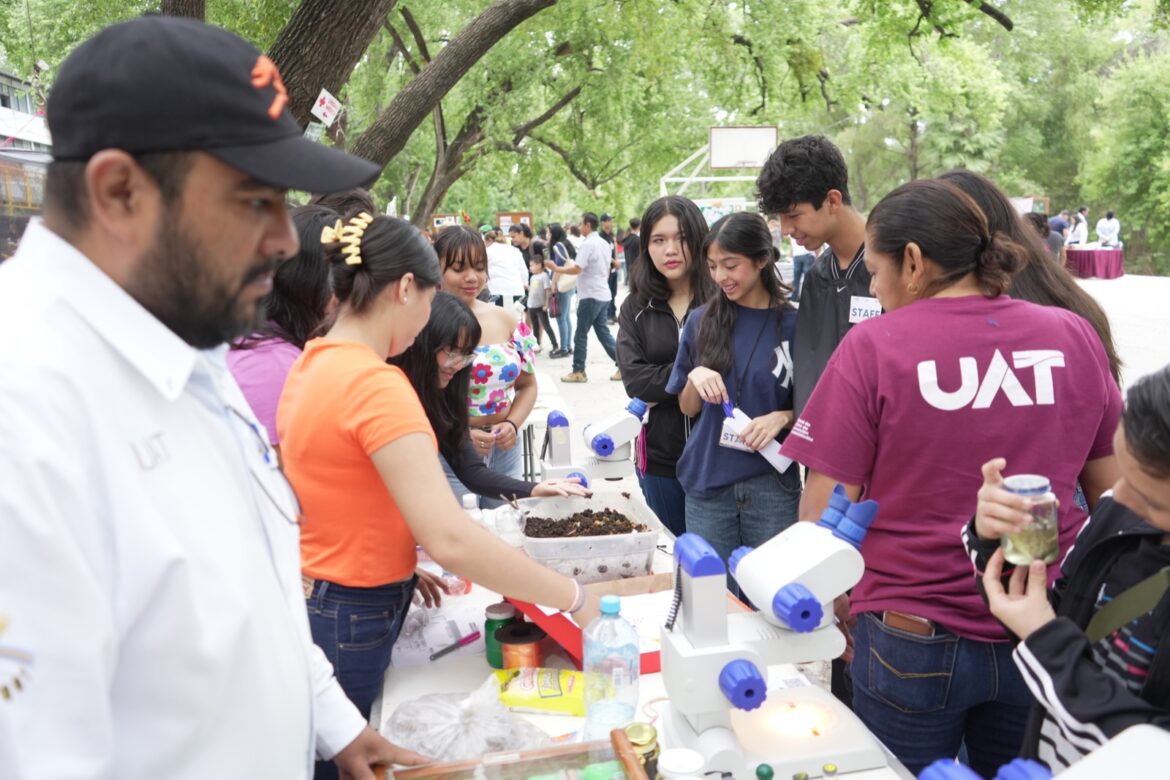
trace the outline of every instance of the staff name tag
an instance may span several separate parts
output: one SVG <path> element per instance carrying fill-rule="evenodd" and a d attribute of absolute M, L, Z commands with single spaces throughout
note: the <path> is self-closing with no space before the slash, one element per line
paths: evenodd
<path fill-rule="evenodd" d="M 860 296 L 851 296 L 850 302 L 849 323 L 858 323 L 871 318 L 878 316 L 882 313 L 882 308 L 878 300 L 874 297 Z"/>
<path fill-rule="evenodd" d="M 730 420 L 725 419 L 723 423 L 721 437 L 719 443 L 720 446 L 747 452 L 753 452 L 753 450 L 744 443 L 730 426 Z"/>

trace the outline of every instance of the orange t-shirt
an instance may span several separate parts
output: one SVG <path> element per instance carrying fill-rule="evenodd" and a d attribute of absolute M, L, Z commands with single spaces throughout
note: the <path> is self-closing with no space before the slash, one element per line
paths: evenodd
<path fill-rule="evenodd" d="M 360 343 L 321 338 L 310 341 L 289 372 L 278 406 L 277 421 L 284 470 L 299 499 L 302 511 L 301 544 L 303 572 L 311 577 L 353 587 L 376 587 L 411 577 L 417 563 L 415 539 L 370 457 L 376 450 L 408 434 L 425 433 L 436 447 L 434 433 L 418 398 L 403 371 L 384 362 L 368 347 Z"/>

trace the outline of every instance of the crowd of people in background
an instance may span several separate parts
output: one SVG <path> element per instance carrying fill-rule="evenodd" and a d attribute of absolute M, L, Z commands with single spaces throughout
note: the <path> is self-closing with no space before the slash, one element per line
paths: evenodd
<path fill-rule="evenodd" d="M 572 358 L 564 383 L 584 383 L 591 332 L 615 367 L 609 378 L 648 403 L 634 465 L 645 501 L 673 534 L 699 533 L 723 559 L 823 513 L 834 490 L 881 505 L 862 547 L 866 572 L 834 606 L 848 649 L 834 667 L 833 689 L 911 772 L 959 754 L 984 777 L 1022 752 L 1060 770 L 1134 723 L 1170 724 L 1170 655 L 1160 645 L 1170 606 L 1162 595 L 1133 615 L 1111 607 L 1170 563 L 1170 367 L 1135 383 L 1122 403 L 1120 363 L 1106 315 L 1059 263 L 1060 248 L 1089 244 L 1088 209 L 1022 218 L 991 179 L 960 169 L 899 186 L 864 216 L 853 204 L 845 156 L 824 136 L 788 138 L 771 153 L 755 181 L 759 209 L 706 222 L 696 203 L 677 195 L 656 199 L 617 232 L 612 216 L 585 211 L 570 224 L 451 225 L 431 234 L 380 212 L 367 190 L 379 167 L 304 139 L 274 80 L 256 80 L 252 66 L 275 67 L 241 38 L 190 20 L 151 16 L 111 27 L 75 50 L 57 73 L 47 112 L 56 156 L 47 176 L 44 220 L 32 223 L 0 275 L 0 317 L 16 337 L 0 343 L 0 600 L 38 673 L 0 705 L 0 775 L 238 776 L 368 777 L 375 763 L 424 763 L 367 726 L 412 598 L 439 603 L 447 586 L 418 565 L 421 550 L 445 569 L 499 593 L 573 614 L 583 625 L 598 614 L 598 597 L 508 545 L 462 511 L 524 496 L 590 496 L 580 479 L 524 481 L 520 437 L 535 404 L 539 360 Z M 1059 503 L 1059 556 L 1012 568 L 998 542 L 1030 521 L 1029 504 L 1003 489 L 1004 472 L 1045 474 Z M 173 111 L 159 112 L 150 133 L 126 133 L 123 109 L 162 84 Z M 1120 223 L 1110 211 L 1095 226 L 1100 245 L 1120 246 Z M 792 463 L 781 470 L 757 454 L 779 442 Z M 91 100 L 91 72 L 114 72 L 101 101 Z M 286 191 L 325 192 L 288 213 Z M 783 242 L 795 244 L 791 279 L 779 271 Z M 750 420 L 741 430 L 727 424 L 735 409 Z"/>

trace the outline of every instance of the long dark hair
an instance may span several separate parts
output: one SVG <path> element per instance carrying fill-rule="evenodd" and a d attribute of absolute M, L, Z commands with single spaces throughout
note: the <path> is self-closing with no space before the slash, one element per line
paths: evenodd
<path fill-rule="evenodd" d="M 557 223 L 551 223 L 548 227 L 552 247 L 550 247 L 550 257 L 553 257 L 553 249 L 559 243 L 563 246 L 571 259 L 576 259 L 576 248 L 567 239 L 565 231 L 561 224 Z"/>
<path fill-rule="evenodd" d="M 1002 232 L 1026 250 L 1026 262 L 1012 279 L 1008 292 L 1011 297 L 1043 305 L 1066 309 L 1084 318 L 1098 334 L 1106 351 L 1114 380 L 1120 384 L 1121 362 L 1116 350 L 1108 318 L 1101 306 L 1077 284 L 1067 269 L 1054 262 L 1037 232 L 1043 220 L 1036 222 L 1037 229 L 1029 229 L 1015 210 L 1007 196 L 990 180 L 979 174 L 964 170 L 955 170 L 942 174 L 939 178 L 958 186 L 978 204 L 987 218 L 990 231 Z M 1047 223 L 1043 222 L 1044 236 L 1048 231 Z"/>
<path fill-rule="evenodd" d="M 901 185 L 886 196 L 875 206 L 867 222 L 867 244 L 893 259 L 895 267 L 900 270 L 906 246 L 912 242 L 943 271 L 921 294 L 928 297 L 955 284 L 972 273 L 987 297 L 996 297 L 1010 289 L 1012 277 L 1026 262 L 1027 250 L 1001 231 L 993 232 L 984 213 L 975 200 L 956 185 L 939 179 L 922 179 Z"/>
<path fill-rule="evenodd" d="M 317 330 L 324 319 L 332 292 L 330 267 L 324 256 L 320 240 L 322 228 L 334 224 L 338 217 L 334 211 L 323 206 L 310 205 L 293 209 L 290 214 L 300 238 L 300 250 L 296 256 L 280 264 L 274 275 L 272 289 L 264 299 L 265 321 L 254 333 L 247 335 L 231 346 L 236 350 L 246 350 L 272 339 L 283 340 L 303 349 L 305 343 Z"/>
<path fill-rule="evenodd" d="M 667 216 L 674 216 L 678 221 L 680 232 L 689 256 L 690 267 L 688 271 L 692 305 L 699 305 L 708 301 L 717 290 L 702 259 L 702 247 L 708 232 L 707 224 L 698 207 L 689 199 L 676 195 L 671 195 L 654 200 L 646 209 L 640 223 L 640 251 L 636 258 L 627 258 L 630 296 L 636 301 L 639 307 L 647 305 L 651 300 L 668 300 L 671 294 L 669 283 L 655 265 L 649 254 L 650 238 L 655 225 Z"/>
<path fill-rule="evenodd" d="M 415 389 L 437 438 L 441 454 L 451 464 L 457 464 L 461 458 L 464 438 L 468 435 L 469 414 L 467 401 L 471 376 L 471 366 L 466 366 L 456 374 L 445 389 L 440 388 L 436 353 L 443 348 L 463 352 L 473 351 L 481 338 L 481 326 L 469 307 L 452 294 L 440 290 L 433 300 L 429 320 L 408 349 L 388 361 L 402 369 Z"/>
<path fill-rule="evenodd" d="M 736 212 L 723 217 L 712 226 L 702 244 L 700 262 L 706 268 L 710 249 L 716 245 L 726 252 L 743 256 L 760 266 L 760 282 L 769 294 L 770 308 L 779 312 L 789 307 L 787 294 L 791 289 L 782 281 L 775 267 L 779 254 L 772 242 L 771 232 L 762 216 L 748 212 Z M 697 364 L 725 375 L 734 365 L 731 347 L 733 330 L 737 315 L 737 308 L 723 293 L 712 295 L 699 327 L 699 356 Z M 778 316 L 777 328 L 780 332 L 783 318 Z"/>

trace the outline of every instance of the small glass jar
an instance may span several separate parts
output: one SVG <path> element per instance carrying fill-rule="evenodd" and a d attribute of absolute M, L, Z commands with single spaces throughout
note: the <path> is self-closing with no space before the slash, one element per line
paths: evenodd
<path fill-rule="evenodd" d="M 1005 477 L 1003 487 L 1012 493 L 1029 499 L 1032 521 L 1013 534 L 1004 534 L 1000 539 L 1006 561 L 1018 566 L 1027 566 L 1034 560 L 1042 560 L 1046 565 L 1055 561 L 1059 553 L 1059 528 L 1056 495 L 1052 492 L 1049 479 L 1041 475 L 1022 474 Z"/>
<path fill-rule="evenodd" d="M 485 641 L 485 653 L 487 661 L 493 669 L 503 669 L 503 658 L 501 646 L 495 635 L 498 629 L 517 622 L 516 608 L 508 602 L 500 602 L 487 606 L 485 613 L 484 633 Z"/>

